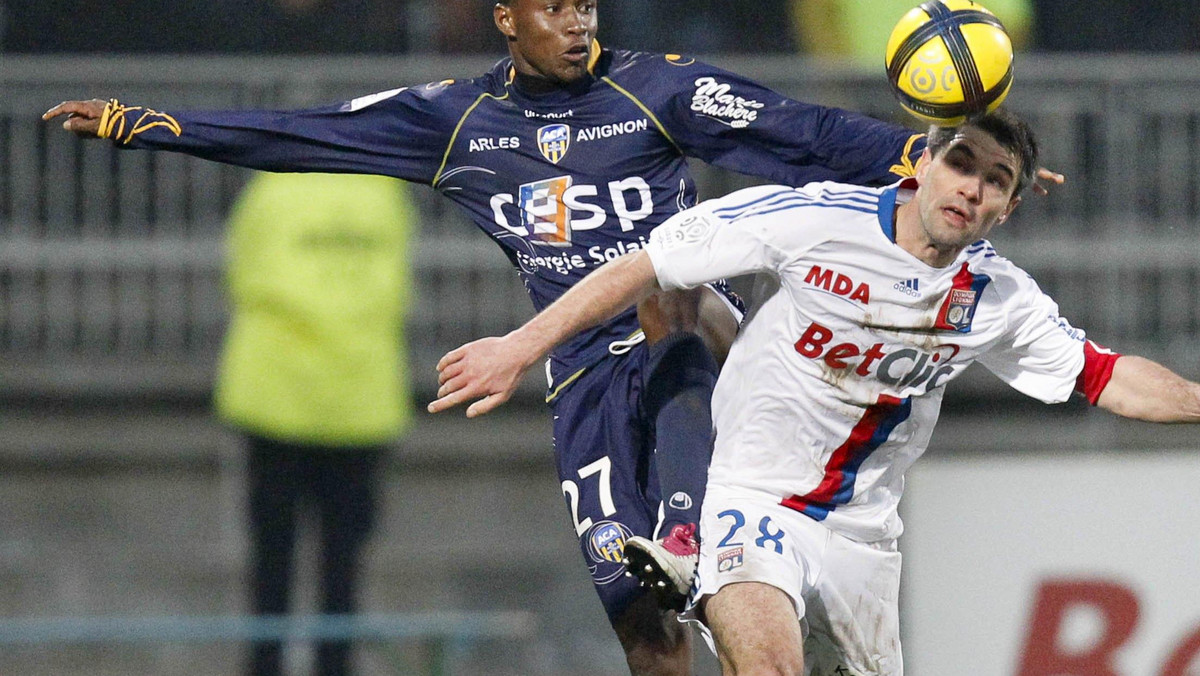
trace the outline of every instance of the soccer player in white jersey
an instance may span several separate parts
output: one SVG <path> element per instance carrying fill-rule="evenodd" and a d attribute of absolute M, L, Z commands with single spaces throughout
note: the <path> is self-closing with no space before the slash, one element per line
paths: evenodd
<path fill-rule="evenodd" d="M 1037 166 L 1036 142 L 1027 126 L 1008 112 L 1000 111 L 953 129 L 934 128 L 916 178 L 877 190 L 827 182 L 799 188 L 761 187 L 738 192 L 678 214 L 655 230 L 650 246 L 600 268 L 520 329 L 502 337 L 477 340 L 447 354 L 439 364 L 441 388 L 433 411 L 468 402 L 476 415 L 506 402 L 524 373 L 561 341 L 659 289 L 690 288 L 713 279 L 761 272 L 755 302 L 734 344 L 713 395 L 715 448 L 703 510 L 699 569 L 687 617 L 701 623 L 727 674 L 903 674 L 898 622 L 900 499 L 905 471 L 925 449 L 937 417 L 945 384 L 977 360 L 1014 388 L 1048 403 L 1064 401 L 1075 391 L 1118 415 L 1156 422 L 1200 422 L 1200 386 L 1149 360 L 1104 350 L 1059 316 L 1057 306 L 1024 271 L 998 255 L 984 237 L 1011 214 Z"/>

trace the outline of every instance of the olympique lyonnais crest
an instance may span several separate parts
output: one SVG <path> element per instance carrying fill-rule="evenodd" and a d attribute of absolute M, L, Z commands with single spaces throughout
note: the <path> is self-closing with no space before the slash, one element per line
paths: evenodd
<path fill-rule="evenodd" d="M 563 124 L 551 124 L 538 129 L 537 138 L 539 148 L 544 157 L 551 162 L 556 164 L 567 154 L 570 144 L 570 126 Z"/>
<path fill-rule="evenodd" d="M 952 286 L 941 308 L 935 325 L 935 329 L 969 333 L 977 306 L 982 293 L 991 280 L 987 275 L 974 274 L 970 270 L 965 261 L 953 281 Z"/>
<path fill-rule="evenodd" d="M 744 552 L 743 547 L 739 546 L 718 554 L 718 572 L 728 572 L 743 565 L 744 561 Z"/>
<path fill-rule="evenodd" d="M 944 328 L 961 332 L 969 330 L 978 294 L 972 289 L 951 289 L 944 310 Z"/>

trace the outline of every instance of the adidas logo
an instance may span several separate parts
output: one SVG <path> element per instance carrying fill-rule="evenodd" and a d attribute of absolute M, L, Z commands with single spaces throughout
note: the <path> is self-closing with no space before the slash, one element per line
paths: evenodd
<path fill-rule="evenodd" d="M 912 297 L 917 298 L 921 297 L 922 294 L 919 288 L 920 284 L 919 279 L 914 278 L 895 283 L 893 288 Z"/>

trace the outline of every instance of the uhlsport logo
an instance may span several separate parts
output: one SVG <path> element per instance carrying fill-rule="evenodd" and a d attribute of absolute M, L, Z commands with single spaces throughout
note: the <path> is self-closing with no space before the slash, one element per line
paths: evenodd
<path fill-rule="evenodd" d="M 540 128 L 537 133 L 538 147 L 545 158 L 556 165 L 567 153 L 570 147 L 571 135 L 570 127 L 565 124 L 552 124 Z"/>
<path fill-rule="evenodd" d="M 621 563 L 625 543 L 632 535 L 630 529 L 621 523 L 613 521 L 600 521 L 585 532 L 584 537 L 588 556 L 592 563 L 590 567 L 595 584 L 608 584 L 620 578 L 624 573 L 624 567 Z"/>
<path fill-rule="evenodd" d="M 691 497 L 685 492 L 679 491 L 672 495 L 668 503 L 671 508 L 682 510 L 686 510 L 691 508 L 693 504 Z"/>

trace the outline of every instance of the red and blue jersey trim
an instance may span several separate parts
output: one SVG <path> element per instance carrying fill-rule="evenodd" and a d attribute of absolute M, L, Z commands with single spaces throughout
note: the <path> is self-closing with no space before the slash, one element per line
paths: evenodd
<path fill-rule="evenodd" d="M 940 330 L 946 330 L 969 334 L 975 312 L 984 290 L 991 281 L 990 276 L 972 273 L 969 269 L 968 263 L 964 262 L 952 282 L 952 287 L 941 307 L 934 328 Z"/>
<path fill-rule="evenodd" d="M 1084 344 L 1084 366 L 1076 381 L 1076 390 L 1085 396 L 1091 405 L 1096 406 L 1100 396 L 1111 379 L 1116 362 L 1122 355 L 1112 351 L 1088 339 Z"/>
<path fill-rule="evenodd" d="M 895 213 L 898 206 L 899 189 L 915 190 L 918 184 L 915 178 L 909 177 L 902 180 L 893 186 L 886 189 L 880 194 L 878 201 L 877 217 L 882 232 L 891 242 L 896 243 L 895 222 Z"/>
<path fill-rule="evenodd" d="M 882 395 L 874 405 L 869 406 L 844 443 L 834 451 L 826 465 L 825 474 L 817 488 L 804 495 L 794 495 L 781 501 L 782 505 L 801 512 L 818 521 L 824 520 L 838 505 L 847 504 L 853 496 L 855 480 L 864 461 L 888 439 L 896 427 L 908 419 L 911 413 L 911 399 Z"/>

